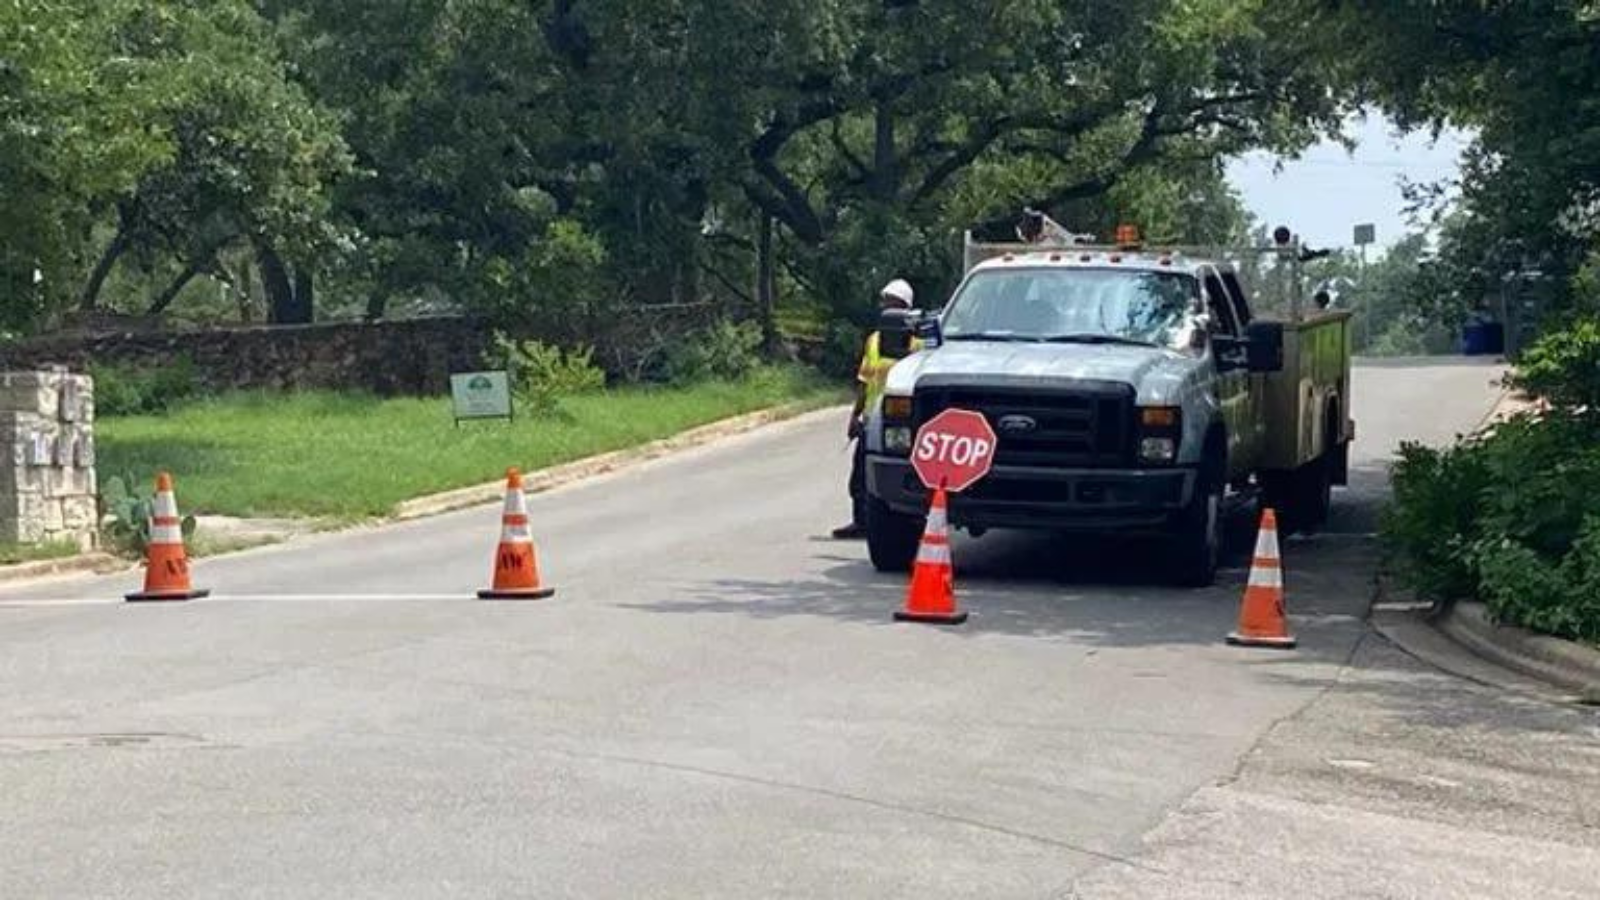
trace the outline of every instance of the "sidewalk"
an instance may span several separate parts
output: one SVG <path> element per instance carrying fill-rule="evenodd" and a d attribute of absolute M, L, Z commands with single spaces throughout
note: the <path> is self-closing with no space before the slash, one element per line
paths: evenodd
<path fill-rule="evenodd" d="M 1600 865 L 1600 712 L 1545 704 L 1434 673 L 1377 637 L 1364 642 L 1337 684 L 1308 708 L 1270 730 L 1233 778 L 1201 790 L 1144 838 L 1130 865 L 1106 864 L 1074 884 L 1063 896 L 1091 900 L 1146 898 L 1264 900 L 1364 897 L 1411 898 L 1593 898 Z"/>

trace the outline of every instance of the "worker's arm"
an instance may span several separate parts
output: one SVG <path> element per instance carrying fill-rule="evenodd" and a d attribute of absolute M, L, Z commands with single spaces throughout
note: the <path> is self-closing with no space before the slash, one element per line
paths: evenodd
<path fill-rule="evenodd" d="M 849 422 L 847 435 L 852 439 L 857 438 L 860 434 L 864 425 L 863 417 L 865 413 L 868 383 L 875 375 L 873 363 L 876 351 L 875 333 L 868 336 L 858 368 L 855 386 L 855 398 Z"/>
<path fill-rule="evenodd" d="M 855 386 L 855 399 L 849 421 L 847 436 L 852 439 L 858 437 L 862 429 L 866 402 L 866 385 L 858 380 Z"/>

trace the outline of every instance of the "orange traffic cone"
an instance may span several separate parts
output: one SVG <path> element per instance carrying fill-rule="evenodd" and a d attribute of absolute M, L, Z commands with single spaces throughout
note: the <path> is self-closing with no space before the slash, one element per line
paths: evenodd
<path fill-rule="evenodd" d="M 1227 643 L 1236 645 L 1290 649 L 1296 646 L 1296 640 L 1287 630 L 1284 589 L 1275 511 L 1268 509 L 1263 512 L 1255 554 L 1241 606 L 1238 629 L 1227 637 Z"/>
<path fill-rule="evenodd" d="M 150 520 L 145 583 L 143 591 L 126 595 L 125 600 L 132 602 L 183 601 L 208 596 L 210 590 L 197 590 L 192 587 L 182 532 L 182 521 L 178 513 L 171 476 L 163 471 L 157 478 L 153 513 Z"/>
<path fill-rule="evenodd" d="M 942 487 L 934 493 L 913 571 L 905 608 L 894 613 L 895 620 L 950 625 L 961 624 L 967 620 L 967 613 L 958 611 L 954 589 L 952 560 L 949 536 L 946 493 Z"/>
<path fill-rule="evenodd" d="M 554 589 L 541 586 L 536 551 L 529 528 L 529 519 L 521 472 L 512 467 L 507 474 L 507 490 L 502 525 L 502 533 L 496 555 L 492 588 L 477 592 L 480 599 L 542 599 L 554 595 Z"/>

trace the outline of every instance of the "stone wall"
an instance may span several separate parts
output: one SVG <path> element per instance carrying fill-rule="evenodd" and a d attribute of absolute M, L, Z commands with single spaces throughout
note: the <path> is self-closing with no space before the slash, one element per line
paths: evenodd
<path fill-rule="evenodd" d="M 92 380 L 86 376 L 69 374 L 64 368 L 41 371 L 21 371 L 0 373 L 0 467 L 0 541 L 27 544 L 59 541 L 76 543 L 82 551 L 94 548 L 98 518 L 93 424 L 94 408 Z"/>
<path fill-rule="evenodd" d="M 181 357 L 192 363 L 197 378 L 210 390 L 265 388 L 284 389 L 363 389 L 386 395 L 427 395 L 447 392 L 449 373 L 477 368 L 491 340 L 489 327 L 478 321 L 459 317 L 438 317 L 402 321 L 331 323 L 300 326 L 265 326 L 199 330 L 118 330 L 49 335 L 0 348 L 0 369 L 25 369 L 61 364 L 80 371 L 88 364 L 146 367 L 163 366 Z"/>

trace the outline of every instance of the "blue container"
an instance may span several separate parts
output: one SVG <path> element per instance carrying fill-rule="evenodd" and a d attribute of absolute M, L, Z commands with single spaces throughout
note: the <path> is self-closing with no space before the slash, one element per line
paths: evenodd
<path fill-rule="evenodd" d="M 1504 354 L 1504 329 L 1502 324 L 1497 322 L 1474 322 L 1466 325 L 1463 329 L 1461 348 L 1464 355 L 1475 356 Z"/>

